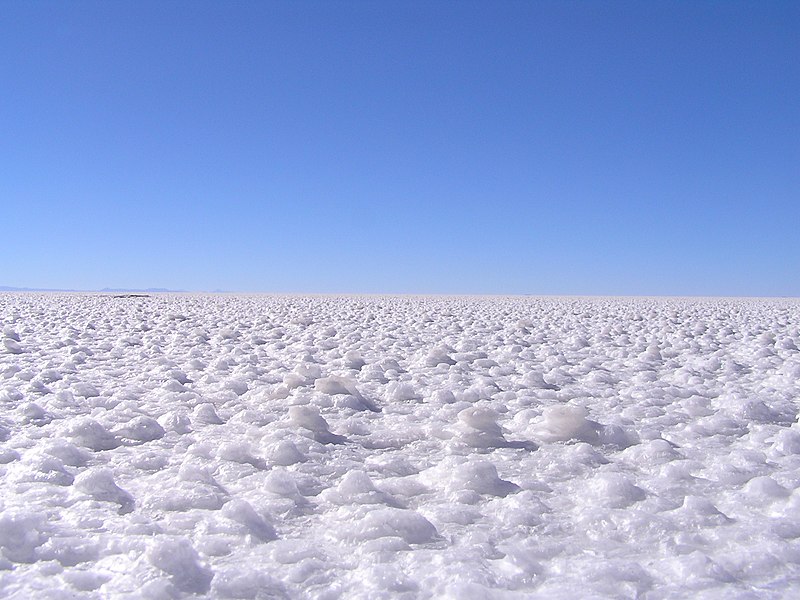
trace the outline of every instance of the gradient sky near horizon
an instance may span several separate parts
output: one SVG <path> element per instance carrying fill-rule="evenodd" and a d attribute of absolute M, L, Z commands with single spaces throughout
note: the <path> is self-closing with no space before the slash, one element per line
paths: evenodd
<path fill-rule="evenodd" d="M 800 2 L 537 2 L 195 1 L 63 2 L 6 0 L 0 4 L 0 190 L 4 250 L 0 254 L 0 285 L 76 289 L 112 287 L 281 292 L 663 295 L 800 295 Z"/>

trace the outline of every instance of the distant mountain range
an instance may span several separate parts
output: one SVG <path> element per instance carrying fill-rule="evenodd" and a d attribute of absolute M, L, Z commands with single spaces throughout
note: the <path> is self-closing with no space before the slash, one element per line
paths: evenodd
<path fill-rule="evenodd" d="M 118 288 L 102 288 L 99 292 L 128 293 L 179 293 L 186 292 L 186 290 L 176 290 L 164 288 L 152 288 L 140 289 Z"/>
<path fill-rule="evenodd" d="M 148 288 L 144 289 L 124 288 L 105 288 L 98 290 L 83 290 L 67 289 L 45 288 L 32 288 L 20 287 L 0 286 L 0 291 L 15 292 L 89 292 L 112 293 L 176 293 L 185 292 L 185 290 L 175 290 L 164 288 Z"/>

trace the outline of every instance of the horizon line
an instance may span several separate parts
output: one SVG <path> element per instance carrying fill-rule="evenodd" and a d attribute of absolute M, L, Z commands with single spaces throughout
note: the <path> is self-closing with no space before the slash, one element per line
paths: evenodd
<path fill-rule="evenodd" d="M 361 296 L 378 297 L 382 296 L 405 297 L 540 297 L 567 298 L 731 298 L 770 299 L 800 299 L 800 295 L 767 295 L 701 294 L 667 294 L 633 293 L 626 294 L 610 293 L 546 293 L 458 292 L 343 292 L 255 291 L 227 290 L 218 289 L 210 290 L 192 290 L 161 288 L 111 288 L 91 289 L 37 288 L 6 286 L 0 286 L 0 293 L 41 293 L 106 294 L 137 294 L 160 295 L 178 294 L 193 295 L 261 295 L 284 296 Z"/>

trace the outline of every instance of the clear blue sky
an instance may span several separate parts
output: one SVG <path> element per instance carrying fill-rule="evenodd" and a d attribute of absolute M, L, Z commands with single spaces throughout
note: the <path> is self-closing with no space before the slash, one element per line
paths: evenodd
<path fill-rule="evenodd" d="M 800 2 L 665 2 L 343 2 L 146 2 L 56 2 L 5 0 L 0 5 L 0 190 L 2 238 L 0 285 L 61 288 L 150 287 L 196 290 L 307 292 L 736 295 L 800 295 Z"/>

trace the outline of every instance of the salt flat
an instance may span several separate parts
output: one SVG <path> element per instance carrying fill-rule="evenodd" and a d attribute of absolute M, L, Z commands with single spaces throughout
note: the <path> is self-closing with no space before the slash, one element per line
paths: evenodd
<path fill-rule="evenodd" d="M 84 294 L 8 294 L 0 294 L 0 477 L 0 596 L 11 598 L 653 598 L 784 598 L 800 592 L 800 300 L 749 299 L 334 297 L 157 295 L 142 298 Z"/>

